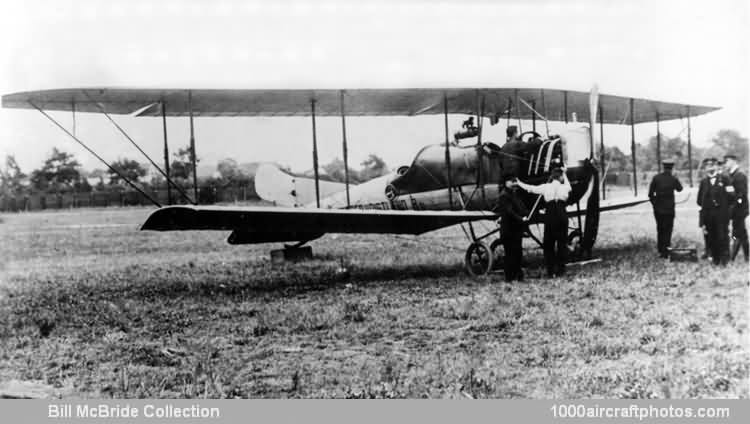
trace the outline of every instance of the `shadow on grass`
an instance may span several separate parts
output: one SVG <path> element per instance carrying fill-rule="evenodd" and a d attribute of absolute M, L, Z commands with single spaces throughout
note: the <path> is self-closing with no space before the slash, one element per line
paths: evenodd
<path fill-rule="evenodd" d="M 298 300 L 323 291 L 323 297 L 337 301 L 342 295 L 365 285 L 387 285 L 391 288 L 401 286 L 407 289 L 438 289 L 448 278 L 463 275 L 462 267 L 443 265 L 410 265 L 393 267 L 385 270 L 370 266 L 342 271 L 338 264 L 318 263 L 313 266 L 299 263 L 301 269 L 290 266 L 275 267 L 267 265 L 237 269 L 237 263 L 227 267 L 216 264 L 177 270 L 164 267 L 133 266 L 111 272 L 88 272 L 76 275 L 74 280 L 62 282 L 54 279 L 26 282 L 16 285 L 22 289 L 6 290 L 0 305 L 0 321 L 0 339 L 24 335 L 42 338 L 55 337 L 62 334 L 75 335 L 83 340 L 96 340 L 112 332 L 139 333 L 146 331 L 163 335 L 179 333 L 201 321 L 236 319 L 248 308 L 254 308 L 283 299 L 289 299 L 289 305 L 296 305 Z"/>
<path fill-rule="evenodd" d="M 15 285 L 16 289 L 6 289 L 9 299 L 14 303 L 29 297 L 33 299 L 29 304 L 36 304 L 46 299 L 55 303 L 64 303 L 66 299 L 101 299 L 116 301 L 125 299 L 152 300 L 159 298 L 245 298 L 253 295 L 272 296 L 294 296 L 310 292 L 334 289 L 349 283 L 359 286 L 374 284 L 403 284 L 418 286 L 439 286 L 440 280 L 462 278 L 470 279 L 460 263 L 449 264 L 441 263 L 374 265 L 341 265 L 339 258 L 324 256 L 311 261 L 285 265 L 249 264 L 240 261 L 227 264 L 213 264 L 181 266 L 172 264 L 163 266 L 135 265 L 109 271 L 87 271 L 74 276 L 58 276 L 35 282 L 32 277 Z M 631 237 L 629 242 L 597 249 L 594 255 L 605 260 L 618 260 L 635 259 L 652 249 L 652 239 Z M 526 250 L 525 261 L 530 268 L 543 266 L 543 257 L 538 250 Z"/>
<path fill-rule="evenodd" d="M 403 284 L 419 286 L 437 286 L 440 279 L 454 278 L 465 275 L 462 267 L 457 265 L 433 264 L 402 265 L 383 268 L 372 266 L 342 268 L 338 263 L 317 261 L 279 266 L 267 264 L 249 265 L 239 262 L 227 265 L 222 264 L 182 267 L 135 265 L 111 271 L 87 271 L 74 276 L 58 276 L 41 280 L 18 281 L 14 289 L 4 289 L 5 299 L 0 305 L 1 310 L 9 307 L 11 316 L 36 317 L 43 311 L 53 311 L 56 315 L 77 314 L 85 310 L 91 319 L 101 320 L 120 304 L 132 301 L 157 305 L 180 302 L 199 304 L 242 301 L 259 297 L 271 299 L 278 297 L 292 297 L 314 292 L 339 289 L 348 284 L 364 285 L 375 284 Z"/>
<path fill-rule="evenodd" d="M 641 236 L 639 237 L 630 236 L 628 241 L 618 243 L 600 247 L 594 245 L 594 257 L 600 257 L 604 260 L 608 260 L 615 259 L 619 260 L 628 259 L 634 259 L 639 256 L 656 254 L 654 240 L 650 238 Z"/>

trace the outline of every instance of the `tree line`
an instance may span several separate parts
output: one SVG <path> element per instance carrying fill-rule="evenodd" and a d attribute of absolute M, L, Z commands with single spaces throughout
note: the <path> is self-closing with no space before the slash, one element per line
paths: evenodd
<path fill-rule="evenodd" d="M 660 155 L 662 160 L 669 158 L 675 161 L 675 170 L 698 169 L 703 158 L 713 157 L 720 159 L 726 154 L 733 154 L 737 156 L 740 163 L 747 168 L 748 161 L 748 137 L 742 137 L 738 130 L 724 129 L 717 132 L 711 139 L 708 147 L 700 147 L 692 146 L 691 164 L 688 157 L 687 141 L 680 136 L 674 137 L 668 137 L 662 134 L 661 138 Z M 646 172 L 658 170 L 657 155 L 657 147 L 658 141 L 656 136 L 652 136 L 645 145 L 636 143 L 636 164 L 638 171 Z M 609 172 L 632 172 L 632 158 L 630 154 L 624 152 L 617 147 L 605 147 L 605 166 Z"/>
<path fill-rule="evenodd" d="M 54 148 L 39 169 L 32 170 L 30 174 L 23 172 L 13 155 L 7 155 L 0 171 L 0 195 L 11 196 L 20 196 L 37 194 L 68 193 L 113 192 L 131 191 L 126 179 L 147 191 L 167 189 L 167 179 L 153 167 L 130 158 L 121 158 L 109 164 L 111 168 L 93 170 L 87 173 L 73 154 Z M 254 186 L 254 176 L 258 163 L 238 163 L 235 159 L 227 158 L 218 162 L 213 176 L 198 177 L 198 185 L 207 197 L 200 200 L 209 202 L 213 201 L 211 192 L 229 188 L 242 188 L 247 190 L 251 197 L 255 195 Z M 184 188 L 193 187 L 193 164 L 190 148 L 183 148 L 176 151 L 170 163 L 169 176 L 174 183 Z M 349 166 L 349 182 L 357 184 L 388 173 L 389 169 L 384 160 L 375 154 L 370 154 L 358 170 Z M 336 158 L 329 163 L 322 165 L 319 170 L 321 180 L 344 182 L 345 178 L 343 160 Z M 287 167 L 276 164 L 283 170 L 294 175 L 312 177 L 313 171 L 294 173 Z M 201 161 L 196 157 L 196 164 Z"/>

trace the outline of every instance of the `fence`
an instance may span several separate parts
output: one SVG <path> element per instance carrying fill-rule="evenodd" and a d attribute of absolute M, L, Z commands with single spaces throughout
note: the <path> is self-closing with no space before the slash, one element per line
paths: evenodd
<path fill-rule="evenodd" d="M 144 196 L 137 191 L 94 191 L 85 193 L 40 193 L 28 195 L 0 195 L 0 212 L 11 212 L 56 209 L 121 206 L 149 206 L 153 204 Z M 222 188 L 210 187 L 203 187 L 198 190 L 199 204 L 231 203 L 259 200 L 259 198 L 252 187 L 226 187 Z M 146 191 L 149 195 L 163 205 L 169 204 L 167 189 Z M 172 190 L 172 204 L 184 204 L 188 203 L 176 190 Z M 185 189 L 189 197 L 193 197 L 193 188 Z"/>

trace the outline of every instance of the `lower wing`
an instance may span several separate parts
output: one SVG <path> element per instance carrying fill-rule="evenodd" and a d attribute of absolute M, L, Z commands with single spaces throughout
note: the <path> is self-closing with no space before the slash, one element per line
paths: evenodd
<path fill-rule="evenodd" d="M 233 244 L 241 244 L 292 241 L 305 241 L 317 238 L 326 233 L 372 233 L 411 234 L 415 235 L 466 222 L 482 220 L 497 219 L 497 214 L 485 211 L 421 211 L 293 208 L 271 207 L 170 206 L 158 209 L 151 214 L 140 229 L 145 230 L 167 231 L 186 230 L 223 230 L 234 231 L 228 241 Z"/>
<path fill-rule="evenodd" d="M 649 202 L 648 194 L 637 197 L 631 197 L 619 198 L 608 200 L 601 200 L 599 209 L 602 211 L 606 211 L 620 209 L 635 206 L 644 203 Z M 676 193 L 675 194 L 675 203 L 678 204 L 684 203 L 688 201 L 697 194 L 697 188 L 688 188 Z"/>
<path fill-rule="evenodd" d="M 629 197 L 617 199 L 605 200 L 600 200 L 599 210 L 602 212 L 636 206 L 645 203 L 649 201 L 648 197 L 644 196 L 637 197 Z"/>

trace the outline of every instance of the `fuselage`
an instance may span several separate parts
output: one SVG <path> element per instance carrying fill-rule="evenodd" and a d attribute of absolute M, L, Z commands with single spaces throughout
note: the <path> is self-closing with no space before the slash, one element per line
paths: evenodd
<path fill-rule="evenodd" d="M 475 144 L 464 146 L 452 143 L 449 147 L 450 167 L 446 167 L 446 153 L 445 144 L 426 146 L 418 152 L 411 165 L 402 167 L 396 171 L 350 188 L 349 208 L 400 210 L 495 210 L 504 178 L 508 178 L 511 170 L 513 175 L 530 184 L 540 184 L 548 181 L 551 164 L 556 160 L 563 161 L 564 153 L 580 156 L 576 158 L 567 157 L 567 174 L 573 190 L 567 203 L 574 204 L 580 200 L 590 188 L 592 175 L 596 170 L 583 152 L 577 152 L 570 148 L 564 149 L 564 145 L 570 142 L 564 136 L 518 145 L 521 151 L 508 151 L 514 147 L 509 145 L 499 147 L 493 143 Z M 347 208 L 346 193 L 340 192 L 320 200 L 322 208 Z M 524 202 L 531 209 L 536 202 L 538 196 L 521 191 Z M 582 143 L 583 139 L 573 141 Z"/>

